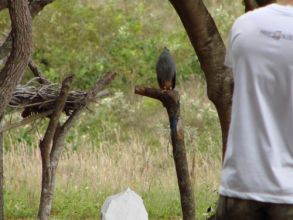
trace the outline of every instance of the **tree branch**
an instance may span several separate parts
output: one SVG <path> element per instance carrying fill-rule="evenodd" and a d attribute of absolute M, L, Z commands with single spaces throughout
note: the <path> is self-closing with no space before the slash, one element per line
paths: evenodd
<path fill-rule="evenodd" d="M 34 63 L 32 60 L 31 60 L 28 65 L 31 71 L 35 77 L 37 77 L 40 84 L 50 84 L 50 83 L 47 79 L 43 77 L 43 75 L 39 69 Z"/>
<path fill-rule="evenodd" d="M 23 119 L 22 120 L 17 122 L 11 123 L 0 128 L 0 133 L 2 133 L 11 129 L 12 129 L 29 124 L 34 121 L 38 119 L 40 119 L 50 115 L 53 113 L 53 110 L 50 110 L 48 111 L 33 115 Z"/>
<path fill-rule="evenodd" d="M 33 18 L 47 5 L 53 2 L 55 0 L 33 0 L 29 5 L 30 13 L 32 18 Z M 12 32 L 10 32 L 8 36 L 4 42 L 0 47 L 0 60 L 4 58 L 8 55 L 10 51 L 12 46 L 11 47 L 12 36 Z M 3 7 L 5 6 L 5 2 L 6 0 L 3 1 Z"/>
<path fill-rule="evenodd" d="M 30 4 L 29 2 L 30 13 L 31 11 L 31 16 L 33 17 L 39 13 L 46 5 L 51 3 L 55 0 L 29 0 Z M 8 8 L 8 1 L 6 0 L 0 0 L 0 11 L 6 8 Z"/>
<path fill-rule="evenodd" d="M 116 74 L 117 73 L 108 73 L 101 78 L 103 79 L 98 80 L 95 85 L 92 89 L 93 90 L 89 91 L 85 99 L 84 104 L 83 106 L 80 106 L 80 108 L 74 111 L 72 114 L 66 121 L 63 125 L 62 128 L 63 132 L 68 131 L 80 114 L 88 105 L 91 101 L 95 99 L 99 92 L 115 78 Z"/>
<path fill-rule="evenodd" d="M 29 5 L 31 14 L 33 18 L 47 5 L 51 3 L 56 0 L 33 0 Z"/>
<path fill-rule="evenodd" d="M 92 100 L 93 100 L 100 91 L 107 85 L 115 78 L 117 74 L 114 72 L 110 72 L 105 75 L 99 80 L 96 83 L 90 92 L 88 92 L 86 99 L 86 105 Z"/>
<path fill-rule="evenodd" d="M 157 99 L 162 102 L 163 102 L 163 100 L 166 95 L 165 93 L 170 92 L 168 91 L 169 90 L 165 91 L 159 89 L 153 88 L 148 88 L 140 86 L 136 86 L 135 89 L 135 94 L 137 94 L 151 98 L 156 99 Z"/>
<path fill-rule="evenodd" d="M 180 114 L 180 98 L 179 93 L 175 90 L 170 90 L 164 91 L 159 89 L 136 86 L 135 89 L 135 94 L 137 94 L 159 100 L 163 105 L 166 109 L 168 113 L 171 133 L 171 137 L 173 149 L 173 154 L 175 165 L 178 183 L 180 194 L 182 211 L 184 220 L 195 220 L 195 203 L 193 191 L 191 183 L 188 169 L 188 165 L 185 147 L 184 140 L 184 133 L 181 121 Z"/>
<path fill-rule="evenodd" d="M 85 100 L 84 105 L 80 106 L 80 108 L 75 110 L 64 123 L 60 128 L 57 134 L 56 132 L 53 139 L 53 144 L 52 149 L 50 155 L 50 159 L 52 163 L 56 165 L 62 151 L 62 147 L 66 136 L 68 132 L 80 115 L 88 105 L 104 88 L 107 85 L 115 78 L 116 74 L 117 73 L 108 73 L 101 78 L 103 79 L 98 80 L 92 90 L 88 92 L 86 97 Z"/>
<path fill-rule="evenodd" d="M 74 77 L 70 76 L 63 81 L 59 97 L 56 102 L 55 108 L 50 118 L 50 120 L 45 134 L 43 139 L 40 143 L 40 147 L 42 159 L 45 163 L 45 164 L 49 163 L 49 159 L 50 147 L 53 141 L 53 138 L 56 132 L 56 130 L 59 124 L 59 119 L 61 115 L 68 95 L 70 87 L 73 78 Z"/>

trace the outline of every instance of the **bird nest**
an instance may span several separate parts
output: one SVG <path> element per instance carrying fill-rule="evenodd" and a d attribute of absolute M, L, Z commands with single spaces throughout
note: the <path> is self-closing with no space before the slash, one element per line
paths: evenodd
<path fill-rule="evenodd" d="M 40 83 L 41 81 L 39 77 L 34 78 L 24 85 L 18 85 L 13 94 L 9 104 L 9 107 L 13 108 L 17 108 L 24 109 L 22 113 L 22 117 L 27 117 L 33 114 L 35 114 L 49 111 L 55 108 L 55 104 L 60 92 L 61 86 L 60 84 L 55 84 L 48 82 L 44 83 Z M 80 91 L 70 91 L 63 110 L 67 115 L 71 115 L 72 112 L 80 107 L 85 104 L 85 99 L 88 92 Z"/>

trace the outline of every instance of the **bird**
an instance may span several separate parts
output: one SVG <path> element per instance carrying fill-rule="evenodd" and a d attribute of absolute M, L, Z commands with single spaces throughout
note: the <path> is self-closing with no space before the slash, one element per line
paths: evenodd
<path fill-rule="evenodd" d="M 164 47 L 164 48 L 158 59 L 156 66 L 156 70 L 157 78 L 158 83 L 161 90 L 172 90 L 175 88 L 176 80 L 176 67 L 175 62 L 172 57 L 168 48 Z"/>

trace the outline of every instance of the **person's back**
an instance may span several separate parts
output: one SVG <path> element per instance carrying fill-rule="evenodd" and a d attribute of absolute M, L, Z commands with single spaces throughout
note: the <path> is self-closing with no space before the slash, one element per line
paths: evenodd
<path fill-rule="evenodd" d="M 234 75 L 234 87 L 232 115 L 228 139 L 227 150 L 224 160 L 220 191 L 221 195 L 230 198 L 235 198 L 275 204 L 293 204 L 293 7 L 273 4 L 248 13 L 237 19 L 233 26 L 226 56 L 226 65 L 232 68 Z M 243 219 L 252 219 L 254 218 L 243 215 Z M 293 207 L 292 214 L 289 219 L 293 219 Z M 217 218 L 226 220 L 230 218 Z"/>

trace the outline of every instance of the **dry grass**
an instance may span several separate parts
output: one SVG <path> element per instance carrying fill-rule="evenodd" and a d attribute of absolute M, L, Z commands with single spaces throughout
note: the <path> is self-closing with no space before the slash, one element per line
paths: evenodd
<path fill-rule="evenodd" d="M 173 165 L 173 159 L 170 152 L 166 152 L 170 141 L 160 137 L 160 142 L 163 148 L 153 151 L 145 144 L 139 141 L 139 137 L 133 135 L 133 139 L 126 143 L 117 142 L 117 144 L 110 146 L 102 146 L 95 151 L 92 151 L 93 147 L 85 143 L 83 147 L 77 151 L 68 151 L 63 154 L 58 166 L 58 173 L 57 180 L 59 188 L 86 186 L 95 193 L 101 188 L 108 188 L 114 190 L 121 190 L 128 186 L 139 191 L 143 191 L 149 189 L 154 184 L 160 184 L 163 186 L 172 188 L 177 186 L 175 172 Z M 18 192 L 22 187 L 20 183 L 24 183 L 35 189 L 39 189 L 41 177 L 41 164 L 40 153 L 38 149 L 33 149 L 31 152 L 28 147 L 22 144 L 15 146 L 9 151 L 5 153 L 5 186 Z M 219 167 L 219 160 L 208 159 L 203 153 L 189 153 L 189 166 L 192 170 L 192 164 L 193 156 L 195 161 L 194 168 L 194 184 L 199 185 L 210 183 L 213 187 L 217 187 L 218 181 L 218 175 L 217 171 Z M 117 137 L 119 141 L 119 133 Z"/>
<path fill-rule="evenodd" d="M 68 192 L 82 193 L 85 198 L 90 195 L 98 197 L 102 194 L 112 194 L 120 191 L 128 187 L 135 189 L 141 196 L 159 189 L 163 192 L 178 194 L 175 172 L 171 155 L 167 152 L 166 147 L 153 151 L 145 144 L 140 142 L 138 137 L 133 136 L 133 139 L 127 143 L 116 142 L 117 144 L 110 146 L 102 146 L 96 152 L 91 151 L 92 147 L 85 143 L 81 150 L 77 151 L 72 151 L 64 153 L 59 163 L 57 179 L 57 191 L 63 191 L 64 196 Z M 28 200 L 23 203 L 30 202 L 35 205 L 39 196 L 41 173 L 41 163 L 39 149 L 34 149 L 31 153 L 25 145 L 14 146 L 10 151 L 5 153 L 5 186 L 6 190 L 16 193 L 25 193 Z M 209 193 L 214 193 L 218 186 L 218 180 L 220 161 L 209 158 L 203 154 L 200 153 L 196 154 L 189 154 L 189 159 L 193 180 L 195 191 L 201 191 L 206 185 L 206 197 L 210 197 Z M 168 140 L 161 138 L 160 139 L 162 146 L 168 146 Z M 194 165 L 192 162 L 193 158 L 195 161 Z M 24 188 L 28 191 L 23 192 Z"/>
<path fill-rule="evenodd" d="M 133 189 L 143 196 L 151 218 L 162 218 L 166 219 L 180 215 L 180 210 L 177 183 L 167 125 L 167 118 L 164 111 L 159 104 L 155 110 L 156 116 L 146 114 L 149 103 L 143 104 L 145 100 L 136 101 L 137 105 L 130 104 L 135 101 L 128 97 L 121 97 L 125 102 L 125 111 L 140 115 L 134 122 L 138 127 L 126 123 L 128 127 L 119 126 L 114 128 L 111 140 L 105 140 L 98 143 L 90 140 L 94 137 L 82 133 L 77 126 L 73 132 L 75 137 L 66 144 L 66 149 L 63 153 L 58 166 L 55 198 L 53 210 L 53 214 L 69 219 L 73 207 L 76 211 L 86 206 L 90 206 L 76 217 L 71 218 L 76 219 L 98 216 L 99 209 L 106 196 L 120 191 L 128 187 Z M 188 156 L 190 171 L 197 199 L 197 208 L 199 219 L 204 218 L 206 209 L 214 203 L 217 193 L 221 160 L 219 138 L 218 126 L 215 112 L 203 94 L 204 90 L 201 84 L 192 80 L 179 87 L 182 98 L 181 102 L 183 119 L 185 123 L 185 139 Z M 38 148 L 30 146 L 26 142 L 20 141 L 17 145 L 15 138 L 16 132 L 6 136 L 6 143 L 12 147 L 5 154 L 5 188 L 8 193 L 5 198 L 13 205 L 7 216 L 32 217 L 37 208 L 39 196 L 41 177 L 41 160 Z M 155 147 L 149 139 L 148 134 L 142 134 L 139 129 L 142 125 L 151 127 L 149 135 L 156 135 L 158 142 Z M 41 137 L 41 133 L 34 133 L 32 142 L 35 147 Z M 10 212 L 24 210 L 31 206 L 31 210 L 25 214 L 14 215 Z M 65 206 L 59 204 L 68 203 L 68 199 L 77 204 Z M 104 102 L 108 106 L 112 102 L 118 101 L 114 98 Z M 72 151 L 73 145 L 78 143 L 78 148 Z M 196 100 L 192 98 L 192 94 L 197 94 Z M 160 216 L 160 208 L 164 214 Z M 103 109 L 103 103 L 98 106 Z M 82 118 L 80 124 L 86 119 Z M 70 210 L 64 211 L 68 206 Z M 17 194 L 19 199 L 14 198 Z M 126 132 L 128 138 L 124 137 Z"/>

